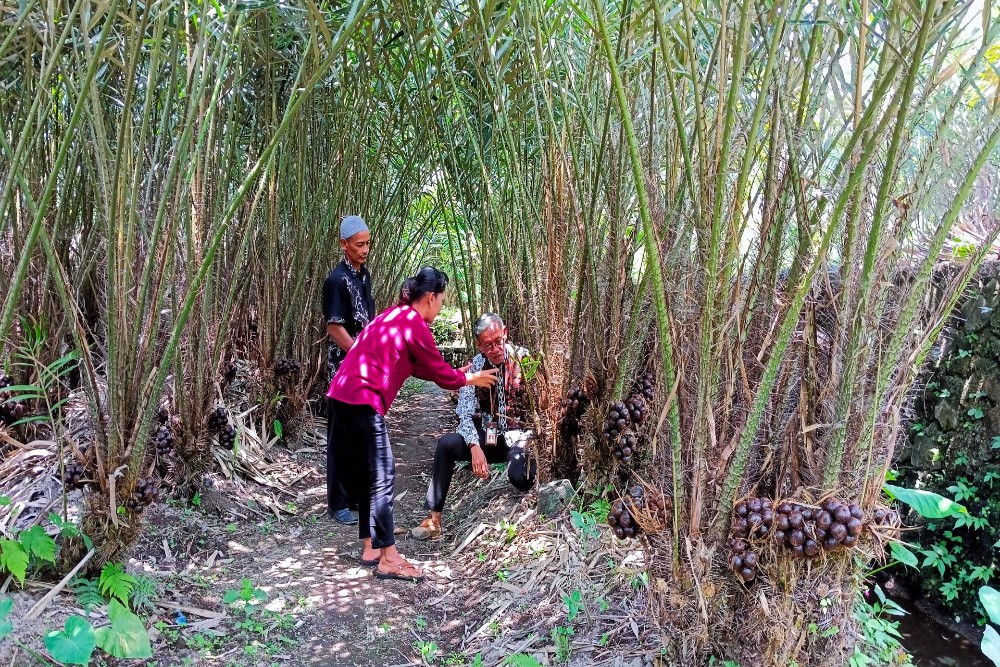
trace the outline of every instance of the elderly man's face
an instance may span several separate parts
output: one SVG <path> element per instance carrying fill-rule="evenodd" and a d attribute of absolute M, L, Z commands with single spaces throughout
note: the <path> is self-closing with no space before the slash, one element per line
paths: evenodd
<path fill-rule="evenodd" d="M 496 323 L 492 323 L 477 339 L 477 345 L 479 349 L 493 365 L 497 365 L 503 362 L 504 358 L 505 347 L 507 340 L 507 328 Z"/>
<path fill-rule="evenodd" d="M 352 236 L 348 239 L 342 239 L 341 244 L 349 263 L 357 267 L 366 262 L 369 253 L 371 236 L 369 231 L 362 231 Z"/>

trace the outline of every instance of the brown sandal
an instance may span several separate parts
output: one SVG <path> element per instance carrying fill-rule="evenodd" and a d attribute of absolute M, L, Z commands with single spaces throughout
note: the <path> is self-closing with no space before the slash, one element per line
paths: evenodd
<path fill-rule="evenodd" d="M 388 580 L 392 579 L 419 582 L 423 580 L 426 575 L 424 574 L 406 576 L 402 573 L 408 569 L 416 572 L 420 572 L 416 567 L 405 561 L 396 564 L 393 571 L 385 572 L 378 567 L 374 570 L 376 578 Z"/>
<path fill-rule="evenodd" d="M 441 527 L 433 525 L 430 518 L 426 518 L 418 527 L 411 529 L 410 533 L 413 538 L 419 541 L 424 541 L 439 537 L 442 533 Z"/>

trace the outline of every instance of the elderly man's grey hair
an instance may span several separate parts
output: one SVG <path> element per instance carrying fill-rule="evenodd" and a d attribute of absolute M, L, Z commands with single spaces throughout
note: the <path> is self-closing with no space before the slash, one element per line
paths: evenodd
<path fill-rule="evenodd" d="M 474 335 L 477 338 L 493 325 L 495 324 L 503 328 L 505 325 L 501 317 L 495 313 L 487 312 L 480 316 L 476 322 L 474 328 Z"/>

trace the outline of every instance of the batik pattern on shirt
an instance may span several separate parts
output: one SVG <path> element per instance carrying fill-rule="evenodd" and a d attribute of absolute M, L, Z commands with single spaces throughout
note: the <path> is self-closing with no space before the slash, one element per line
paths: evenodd
<path fill-rule="evenodd" d="M 519 361 L 529 355 L 527 349 L 507 344 L 506 369 L 504 373 L 498 373 L 498 381 L 490 388 L 467 386 L 459 390 L 459 400 L 456 409 L 460 421 L 457 431 L 469 445 L 480 442 L 479 432 L 484 428 L 484 422 L 490 418 L 495 418 L 498 433 L 504 433 L 511 429 L 524 428 L 524 420 L 527 413 L 527 397 L 523 379 L 521 379 Z M 494 367 L 481 352 L 473 358 L 469 371 L 476 372 Z"/>
<path fill-rule="evenodd" d="M 473 418 L 478 409 L 478 404 L 475 387 L 467 385 L 459 389 L 459 399 L 455 410 L 459 417 L 459 425 L 457 431 L 469 445 L 479 444 L 478 428 Z M 474 373 L 482 370 L 485 360 L 484 355 L 478 354 L 473 359 L 469 371 Z"/>
<path fill-rule="evenodd" d="M 363 264 L 358 270 L 343 260 L 329 275 L 324 286 L 324 309 L 326 316 L 326 324 L 338 324 L 344 326 L 350 336 L 355 339 L 374 317 L 374 300 L 371 294 L 371 276 Z M 332 379 L 346 355 L 346 351 L 328 338 L 327 355 L 328 381 Z M 335 292 L 340 292 L 339 298 Z"/>

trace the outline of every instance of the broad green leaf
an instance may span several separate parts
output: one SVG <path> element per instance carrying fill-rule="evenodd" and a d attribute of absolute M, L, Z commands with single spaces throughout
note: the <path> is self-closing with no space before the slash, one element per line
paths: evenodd
<path fill-rule="evenodd" d="M 911 507 L 923 517 L 931 519 L 949 517 L 956 517 L 968 514 L 968 510 L 962 505 L 936 493 L 924 490 L 903 488 L 888 484 L 884 484 L 884 489 L 890 496 Z"/>
<path fill-rule="evenodd" d="M 63 367 L 76 362 L 79 358 L 79 354 L 74 350 L 45 367 L 44 371 L 54 376 L 61 375 L 69 371 L 72 367 L 68 368 L 64 370 Z"/>
<path fill-rule="evenodd" d="M 19 582 L 23 584 L 29 560 L 28 554 L 24 550 L 19 542 L 7 539 L 0 539 L 0 570 L 6 570 L 12 574 Z"/>
<path fill-rule="evenodd" d="M 0 506 L 9 506 L 12 502 L 10 497 L 5 495 L 0 495 Z"/>
<path fill-rule="evenodd" d="M 53 538 L 47 534 L 41 526 L 36 524 L 29 529 L 21 532 L 18 537 L 25 551 L 39 559 L 52 563 L 54 563 L 55 547 L 55 542 Z"/>
<path fill-rule="evenodd" d="M 152 656 L 152 651 L 147 632 L 142 620 L 136 615 L 130 611 L 117 600 L 111 600 L 109 607 L 110 626 L 100 628 L 95 631 L 97 646 L 114 657 L 123 658 L 147 658 Z"/>
<path fill-rule="evenodd" d="M 902 544 L 897 542 L 890 542 L 890 550 L 894 558 L 904 564 L 917 569 L 919 563 L 918 558 L 911 550 Z"/>
<path fill-rule="evenodd" d="M 45 398 L 44 392 L 38 385 L 30 384 L 22 384 L 20 385 L 13 385 L 3 388 L 0 393 L 3 397 L 4 401 L 10 400 L 10 396 L 7 395 L 17 392 L 25 392 L 29 393 L 33 396 L 40 398 Z"/>
<path fill-rule="evenodd" d="M 240 599 L 239 591 L 234 590 L 229 590 L 224 594 L 223 601 L 227 604 L 231 604 L 235 602 Z"/>
<path fill-rule="evenodd" d="M 16 385 L 14 386 L 6 387 L 0 390 L 0 403 L 6 404 L 11 403 L 25 402 L 33 400 L 43 400 L 47 397 L 39 387 L 32 385 Z"/>
<path fill-rule="evenodd" d="M 1000 634 L 991 626 L 987 625 L 984 634 L 981 645 L 981 649 L 984 655 L 990 659 L 998 667 L 1000 667 Z"/>
<path fill-rule="evenodd" d="M 94 629 L 88 621 L 78 616 L 71 616 L 66 621 L 64 631 L 52 631 L 45 637 L 45 646 L 53 658 L 62 663 L 85 665 L 89 664 L 91 656 L 96 646 L 96 638 Z"/>
<path fill-rule="evenodd" d="M 979 590 L 979 597 L 981 602 L 991 621 L 996 624 L 1000 624 L 1000 592 L 989 586 L 982 586 Z"/>
<path fill-rule="evenodd" d="M 69 397 L 66 397 L 52 404 L 49 412 L 53 414 L 57 413 L 61 407 L 69 402 Z"/>

